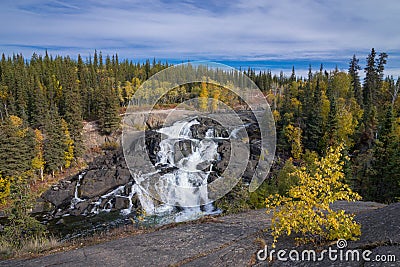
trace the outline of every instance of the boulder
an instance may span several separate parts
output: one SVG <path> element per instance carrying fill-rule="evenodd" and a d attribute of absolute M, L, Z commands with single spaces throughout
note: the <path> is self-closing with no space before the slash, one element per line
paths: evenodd
<path fill-rule="evenodd" d="M 202 139 L 206 136 L 206 134 L 209 129 L 213 129 L 214 131 L 214 137 L 226 138 L 230 136 L 224 126 L 221 125 L 217 122 L 211 119 L 207 118 L 199 118 L 197 119 L 200 123 L 201 124 L 196 124 L 191 127 L 192 136 L 193 138 Z"/>
<path fill-rule="evenodd" d="M 114 208 L 117 210 L 125 209 L 129 207 L 130 202 L 128 198 L 127 197 L 123 197 L 117 196 L 115 200 L 115 204 Z"/>
<path fill-rule="evenodd" d="M 65 224 L 65 220 L 63 218 L 59 219 L 56 223 L 56 225 L 64 224 L 63 225 Z"/>
<path fill-rule="evenodd" d="M 68 186 L 62 189 L 60 189 L 56 191 L 52 189 L 47 190 L 42 196 L 43 199 L 51 203 L 55 206 L 58 207 L 62 206 L 69 205 L 72 198 L 73 198 L 75 189 L 76 182 L 71 182 L 73 183 L 68 184 Z"/>
<path fill-rule="evenodd" d="M 60 218 L 69 213 L 69 210 L 67 209 L 58 209 L 53 216 L 55 218 Z"/>
<path fill-rule="evenodd" d="M 82 198 L 92 198 L 96 196 L 100 196 L 103 195 L 114 188 L 118 186 L 126 184 L 130 179 L 129 170 L 124 171 L 120 170 L 106 169 L 102 169 L 98 170 L 91 170 L 86 173 L 81 182 L 80 190 Z M 119 174 L 124 173 L 124 176 Z"/>
<path fill-rule="evenodd" d="M 37 199 L 36 200 L 35 205 L 31 212 L 33 214 L 41 213 L 51 211 L 54 207 L 54 205 L 48 201 L 40 197 Z"/>

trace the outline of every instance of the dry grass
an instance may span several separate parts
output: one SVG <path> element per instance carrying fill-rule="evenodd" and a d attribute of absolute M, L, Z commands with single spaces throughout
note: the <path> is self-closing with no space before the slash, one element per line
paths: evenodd
<path fill-rule="evenodd" d="M 23 243 L 21 247 L 16 247 L 10 242 L 4 240 L 0 240 L 0 259 L 12 258 L 16 258 L 31 257 L 35 255 L 38 255 L 44 252 L 55 248 L 61 246 L 61 243 L 57 239 L 53 237 L 47 238 L 34 238 Z"/>
<path fill-rule="evenodd" d="M 0 239 L 0 259 L 33 258 L 59 252 L 67 251 L 78 248 L 97 244 L 121 238 L 158 230 L 154 228 L 150 229 L 141 229 L 137 228 L 133 225 L 127 225 L 122 227 L 117 228 L 104 232 L 100 232 L 89 236 L 78 238 L 64 242 L 59 241 L 56 237 L 42 238 L 43 239 L 34 238 L 23 244 L 20 248 L 16 248 L 10 243 Z"/>
<path fill-rule="evenodd" d="M 26 252 L 31 253 L 38 253 L 60 246 L 61 244 L 56 238 L 52 237 L 44 239 L 40 240 L 36 239 L 30 241 L 25 244 L 24 248 Z"/>
<path fill-rule="evenodd" d="M 127 225 L 101 232 L 96 233 L 92 235 L 78 238 L 64 242 L 60 242 L 57 238 L 53 237 L 45 239 L 34 239 L 24 244 L 22 248 L 17 250 L 10 245 L 12 244 L 3 243 L 0 238 L 0 259 L 19 258 L 33 258 L 50 254 L 67 251 L 79 248 L 102 243 L 126 237 L 163 230 L 186 224 L 213 223 L 220 223 L 224 222 L 217 217 L 206 216 L 197 220 L 177 223 L 173 223 L 157 227 L 148 228 L 132 225 Z"/>

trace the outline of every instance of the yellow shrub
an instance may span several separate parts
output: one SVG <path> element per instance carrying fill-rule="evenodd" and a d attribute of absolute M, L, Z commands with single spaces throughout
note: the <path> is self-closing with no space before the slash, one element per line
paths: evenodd
<path fill-rule="evenodd" d="M 315 170 L 309 170 L 304 167 L 298 168 L 291 174 L 296 176 L 299 180 L 299 184 L 290 189 L 288 197 L 284 197 L 277 194 L 268 197 L 266 200 L 267 213 L 272 211 L 273 215 L 271 223 L 272 234 L 274 239 L 274 246 L 279 236 L 290 235 L 293 233 L 300 235 L 295 239 L 299 241 L 336 240 L 340 238 L 352 240 L 361 234 L 360 227 L 354 220 L 354 215 L 350 214 L 345 214 L 343 210 L 334 211 L 330 208 L 330 204 L 337 200 L 342 200 L 353 201 L 361 199 L 359 195 L 353 192 L 347 185 L 342 182 L 344 177 L 343 170 L 343 161 L 341 160 L 343 145 L 341 145 L 336 148 L 330 148 L 327 153 L 327 156 L 320 159 L 315 160 Z"/>

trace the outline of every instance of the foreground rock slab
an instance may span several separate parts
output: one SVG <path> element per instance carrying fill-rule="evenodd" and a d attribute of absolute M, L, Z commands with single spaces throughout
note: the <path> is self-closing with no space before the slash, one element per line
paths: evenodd
<path fill-rule="evenodd" d="M 175 227 L 133 236 L 95 245 L 33 259 L 19 260 L 11 260 L 0 262 L 0 266 L 400 266 L 400 251 L 399 247 L 400 235 L 400 203 L 387 206 L 370 202 L 358 202 L 354 203 L 341 202 L 335 203 L 334 207 L 358 213 L 357 218 L 363 225 L 363 235 L 358 242 L 349 242 L 349 247 L 360 248 L 360 249 L 368 247 L 375 252 L 396 254 L 398 261 L 390 264 L 371 264 L 363 262 L 322 262 L 318 263 L 302 262 L 269 262 L 257 261 L 256 254 L 260 247 L 255 240 L 262 237 L 268 245 L 272 243 L 270 236 L 264 230 L 270 223 L 270 215 L 266 215 L 264 210 L 251 211 L 244 213 L 215 218 L 199 223 L 182 224 Z M 280 247 L 286 244 L 281 242 Z"/>

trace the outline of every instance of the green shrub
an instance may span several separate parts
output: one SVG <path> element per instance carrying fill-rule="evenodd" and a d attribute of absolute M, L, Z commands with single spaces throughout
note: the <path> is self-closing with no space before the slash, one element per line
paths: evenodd
<path fill-rule="evenodd" d="M 240 180 L 239 181 L 236 185 L 231 191 L 221 198 L 215 201 L 214 204 L 217 208 L 221 209 L 224 213 L 228 214 L 232 213 L 236 213 L 244 211 L 250 209 L 249 200 L 249 193 L 248 186 L 244 186 L 246 185 Z"/>
<path fill-rule="evenodd" d="M 34 218 L 30 216 L 30 212 L 32 209 L 35 202 L 30 190 L 29 182 L 29 178 L 25 173 L 23 176 L 13 177 L 12 178 L 10 193 L 10 206 L 5 210 L 7 217 L 7 222 L 5 225 L 3 230 L 0 235 L 0 242 L 6 251 L 20 251 L 25 245 L 33 240 L 42 240 L 46 238 L 47 232 L 45 226 Z M 7 252 L 2 251 L 3 255 Z"/>

